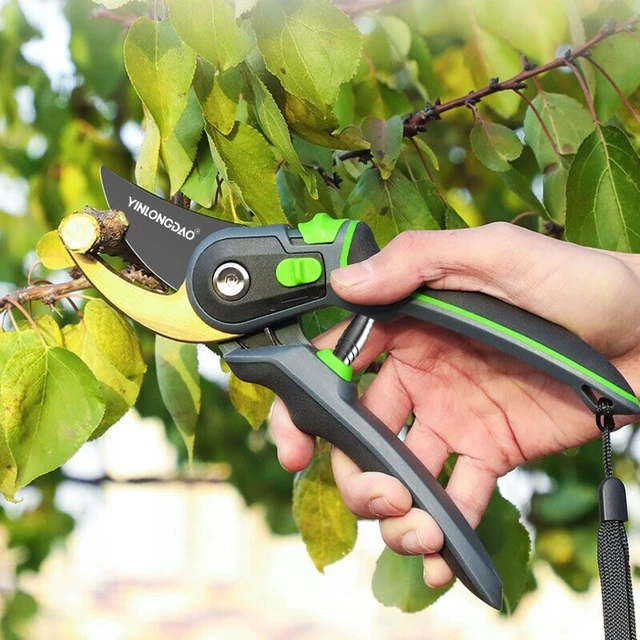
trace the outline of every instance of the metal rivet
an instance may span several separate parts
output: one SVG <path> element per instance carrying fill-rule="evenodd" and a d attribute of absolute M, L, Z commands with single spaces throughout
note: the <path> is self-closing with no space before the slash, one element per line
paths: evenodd
<path fill-rule="evenodd" d="M 242 265 L 232 262 L 222 263 L 215 271 L 212 280 L 214 289 L 218 296 L 225 300 L 232 301 L 242 298 L 247 292 L 250 286 L 250 277 L 248 272 Z"/>

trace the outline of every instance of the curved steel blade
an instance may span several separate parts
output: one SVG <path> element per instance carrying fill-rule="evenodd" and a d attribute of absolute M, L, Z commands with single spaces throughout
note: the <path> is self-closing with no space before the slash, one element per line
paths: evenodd
<path fill-rule="evenodd" d="M 195 248 L 204 237 L 219 230 L 237 225 L 199 214 L 177 206 L 131 183 L 103 166 L 101 170 L 101 178 L 104 194 L 110 207 L 124 212 L 129 222 L 129 227 L 126 233 L 125 241 L 147 269 L 164 282 L 175 289 L 179 288 L 185 280 L 188 262 Z"/>

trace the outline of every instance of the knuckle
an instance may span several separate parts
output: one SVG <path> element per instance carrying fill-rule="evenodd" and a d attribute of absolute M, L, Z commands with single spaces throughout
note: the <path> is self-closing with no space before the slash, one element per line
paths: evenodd
<path fill-rule="evenodd" d="M 389 249 L 402 255 L 410 255 L 417 251 L 424 251 L 425 248 L 429 241 L 430 233 L 426 231 L 413 230 L 409 230 L 401 233 L 392 240 L 388 245 Z"/>

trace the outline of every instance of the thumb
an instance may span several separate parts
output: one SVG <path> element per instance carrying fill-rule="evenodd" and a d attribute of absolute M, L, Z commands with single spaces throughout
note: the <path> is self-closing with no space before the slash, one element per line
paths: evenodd
<path fill-rule="evenodd" d="M 334 270 L 331 275 L 331 286 L 339 296 L 351 302 L 365 304 L 387 304 L 400 300 L 424 285 L 437 289 L 480 290 L 508 301 L 514 296 L 513 283 L 519 279 L 518 289 L 522 289 L 522 280 L 535 262 L 532 257 L 538 250 L 530 247 L 550 239 L 507 223 L 495 223 L 478 228 L 446 231 L 412 231 L 401 233 L 377 254 L 362 262 Z M 519 272 L 515 278 L 514 269 Z"/>

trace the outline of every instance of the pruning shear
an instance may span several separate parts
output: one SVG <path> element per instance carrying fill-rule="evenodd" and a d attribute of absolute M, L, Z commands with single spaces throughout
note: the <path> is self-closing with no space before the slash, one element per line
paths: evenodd
<path fill-rule="evenodd" d="M 174 340 L 218 345 L 230 369 L 242 380 L 267 386 L 284 400 L 296 425 L 308 434 L 326 439 L 345 453 L 364 470 L 384 472 L 398 478 L 411 493 L 415 505 L 430 513 L 443 531 L 445 542 L 442 555 L 459 580 L 484 602 L 499 610 L 502 604 L 502 581 L 482 543 L 443 488 L 400 439 L 359 402 L 351 366 L 364 344 L 374 320 L 385 322 L 407 315 L 488 344 L 531 365 L 572 387 L 595 414 L 598 400 L 607 398 L 616 414 L 640 414 L 640 402 L 623 376 L 609 361 L 567 329 L 482 293 L 421 288 L 404 300 L 388 306 L 353 305 L 339 298 L 330 287 L 330 274 L 334 269 L 367 259 L 379 250 L 369 227 L 362 222 L 340 219 L 321 214 L 295 228 L 281 224 L 251 228 L 195 213 L 159 198 L 103 168 L 101 174 L 104 192 L 110 207 L 124 213 L 129 223 L 124 240 L 143 265 L 173 291 L 169 293 L 147 290 L 122 278 L 98 256 L 81 253 L 61 228 L 61 236 L 78 268 L 111 304 L 150 330 Z M 340 307 L 355 314 L 334 350 L 317 351 L 304 336 L 298 319 L 302 314 L 330 306 Z"/>

